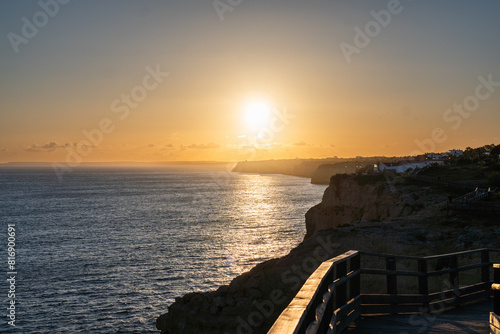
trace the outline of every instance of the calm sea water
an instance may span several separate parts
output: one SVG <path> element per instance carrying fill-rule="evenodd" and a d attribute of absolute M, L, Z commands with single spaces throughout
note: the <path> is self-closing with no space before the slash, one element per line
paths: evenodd
<path fill-rule="evenodd" d="M 308 179 L 277 175 L 238 174 L 212 170 L 153 168 L 82 168 L 66 174 L 60 183 L 50 167 L 24 169 L 0 169 L 0 209 L 2 250 L 0 260 L 2 314 L 0 332 L 27 333 L 156 333 L 155 320 L 175 298 L 189 292 L 214 289 L 262 261 L 284 255 L 301 241 L 305 233 L 304 213 L 320 201 L 325 187 L 310 184 Z M 16 224 L 16 330 L 7 325 L 7 252 L 7 223 Z"/>

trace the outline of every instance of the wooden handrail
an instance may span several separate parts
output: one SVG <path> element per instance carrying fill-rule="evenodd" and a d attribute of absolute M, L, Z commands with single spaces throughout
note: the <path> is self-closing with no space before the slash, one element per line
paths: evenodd
<path fill-rule="evenodd" d="M 267 334 L 302 334 L 339 333 L 360 315 L 381 314 L 416 313 L 437 311 L 434 306 L 446 304 L 446 308 L 458 306 L 470 302 L 491 297 L 490 266 L 490 253 L 500 253 L 499 249 L 477 249 L 473 250 L 425 257 L 394 255 L 352 250 L 322 263 L 306 282 L 289 305 L 281 314 Z M 386 291 L 382 294 L 362 294 L 361 275 L 381 275 L 386 277 Z M 418 294 L 407 295 L 398 293 L 398 276 L 418 277 Z M 438 275 L 448 275 L 449 289 L 439 292 L 429 293 L 429 278 Z M 460 286 L 458 278 L 460 272 L 468 271 L 480 268 L 481 274 L 477 283 L 466 286 Z M 361 267 L 361 257 L 377 257 L 385 260 L 385 269 Z M 418 271 L 397 270 L 397 260 L 417 261 Z M 445 260 L 448 268 L 434 271 L 428 271 L 428 261 Z M 459 265 L 459 257 L 475 255 L 479 255 L 480 263 Z M 497 271 L 495 275 L 500 275 L 500 265 Z"/>
<path fill-rule="evenodd" d="M 306 281 L 295 297 L 289 305 L 281 314 L 268 333 L 273 334 L 281 333 L 294 334 L 305 333 L 308 328 L 312 329 L 316 329 L 316 333 L 323 329 L 324 324 L 329 325 L 332 314 L 326 314 L 320 309 L 327 309 L 330 305 L 334 306 L 330 312 L 332 313 L 347 303 L 347 281 L 359 276 L 359 268 L 355 268 L 357 263 L 359 267 L 359 251 L 349 251 L 345 253 L 322 263 L 310 277 Z M 347 267 L 348 261 L 352 270 L 347 273 Z M 359 288 L 353 290 L 359 297 Z M 333 292 L 331 294 L 325 293 L 330 291 Z M 321 316 L 319 319 L 316 314 Z M 319 307 L 320 312 L 317 311 Z"/>
<path fill-rule="evenodd" d="M 475 253 L 479 253 L 486 250 L 490 252 L 500 252 L 500 249 L 488 249 L 482 248 L 484 249 L 478 249 L 463 251 L 452 253 L 422 257 L 415 256 L 397 255 L 388 254 L 384 253 L 378 253 L 366 251 L 360 251 L 361 256 L 362 255 L 380 257 L 393 257 L 399 259 L 409 259 L 418 260 L 420 259 L 429 260 L 447 258 L 452 257 L 458 255 L 466 255 Z"/>
<path fill-rule="evenodd" d="M 494 310 L 490 314 L 490 333 L 496 334 L 500 334 L 500 264 L 493 264 L 494 280 L 491 286 L 494 296 Z"/>

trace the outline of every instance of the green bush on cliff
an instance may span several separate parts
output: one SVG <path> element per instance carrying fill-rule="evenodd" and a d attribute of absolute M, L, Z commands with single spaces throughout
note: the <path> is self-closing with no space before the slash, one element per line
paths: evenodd
<path fill-rule="evenodd" d="M 355 181 L 360 185 L 377 184 L 375 183 L 385 182 L 385 176 L 382 174 L 375 174 L 371 175 L 356 175 L 355 177 Z"/>

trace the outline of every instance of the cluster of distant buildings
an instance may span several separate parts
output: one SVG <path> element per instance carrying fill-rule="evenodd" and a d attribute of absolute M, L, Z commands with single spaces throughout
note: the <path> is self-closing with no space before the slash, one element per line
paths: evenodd
<path fill-rule="evenodd" d="M 373 171 L 376 172 L 385 172 L 404 173 L 410 170 L 421 169 L 433 165 L 444 165 L 444 159 L 452 157 L 459 157 L 465 154 L 463 150 L 454 150 L 442 153 L 430 153 L 426 154 L 426 158 L 431 160 L 396 161 L 396 160 L 390 162 L 378 162 L 374 164 Z"/>
<path fill-rule="evenodd" d="M 434 160 L 439 160 L 448 158 L 453 157 L 458 157 L 456 158 L 463 156 L 464 152 L 463 150 L 456 150 L 454 149 L 447 152 L 441 153 L 429 153 L 428 152 L 427 157 Z"/>
<path fill-rule="evenodd" d="M 397 173 L 403 173 L 411 169 L 422 168 L 432 165 L 436 164 L 440 165 L 444 164 L 444 161 L 437 161 L 431 160 L 433 161 L 402 161 L 384 162 L 374 163 L 374 172 L 385 172 L 389 171 Z"/>

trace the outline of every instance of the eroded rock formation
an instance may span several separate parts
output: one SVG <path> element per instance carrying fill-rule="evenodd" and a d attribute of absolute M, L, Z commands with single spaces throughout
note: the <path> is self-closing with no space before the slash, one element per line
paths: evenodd
<path fill-rule="evenodd" d="M 359 221 L 382 221 L 390 217 L 395 218 L 410 215 L 415 209 L 414 200 L 398 190 L 389 183 L 383 175 L 353 175 L 339 174 L 332 177 L 330 183 L 323 196 L 322 202 L 310 209 L 306 214 L 306 224 L 307 232 L 306 239 L 313 235 L 316 231 L 330 229 L 340 225 L 349 224 Z"/>

